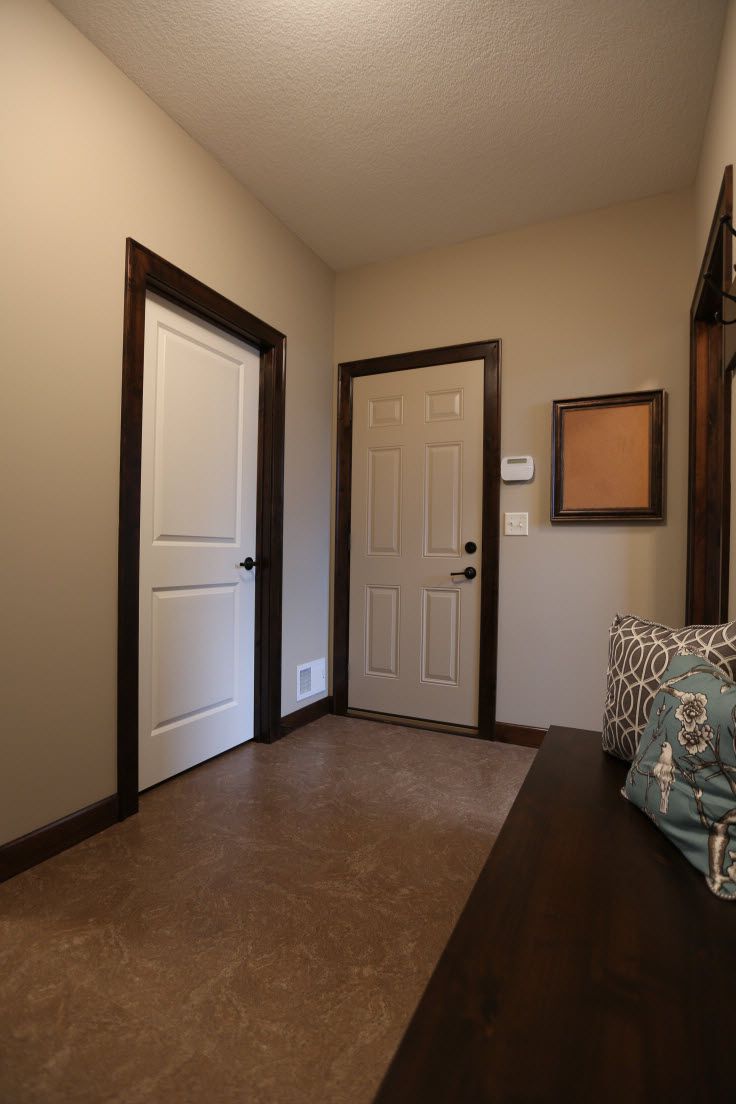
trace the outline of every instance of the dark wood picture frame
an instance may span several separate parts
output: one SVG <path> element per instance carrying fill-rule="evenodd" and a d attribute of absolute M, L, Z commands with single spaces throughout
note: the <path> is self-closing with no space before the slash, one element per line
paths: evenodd
<path fill-rule="evenodd" d="M 733 291 L 733 236 L 729 227 L 733 214 L 733 169 L 729 164 L 724 171 L 693 297 L 690 315 L 689 449 L 686 620 L 688 624 L 713 624 L 726 622 L 728 615 L 731 495 L 731 397 L 735 350 L 736 326 L 723 327 L 724 302 L 719 290 Z"/>
<path fill-rule="evenodd" d="M 664 520 L 665 426 L 666 395 L 662 389 L 649 390 L 554 401 L 552 406 L 551 522 L 632 522 L 636 521 L 657 522 Z M 565 418 L 571 412 L 582 412 L 594 410 L 612 410 L 646 405 L 649 409 L 649 438 L 647 479 L 648 487 L 648 506 L 611 506 L 602 501 L 599 505 L 588 507 L 570 507 L 565 505 Z"/>
<path fill-rule="evenodd" d="M 119 523 L 117 715 L 118 814 L 120 820 L 138 811 L 139 573 L 140 499 L 145 307 L 146 293 L 152 291 L 261 351 L 258 425 L 256 557 L 259 567 L 255 582 L 255 635 L 254 738 L 260 742 L 271 742 L 280 736 L 281 704 L 281 653 L 285 380 L 285 335 L 140 244 L 129 238 L 126 244 L 126 257 L 121 424 Z"/>
<path fill-rule="evenodd" d="M 480 650 L 479 657 L 481 676 L 479 682 L 478 727 L 471 734 L 494 739 L 496 703 L 500 479 L 500 340 L 491 340 L 342 363 L 338 370 L 337 448 L 333 641 L 333 710 L 338 716 L 348 713 L 349 620 L 353 381 L 359 377 L 437 365 L 482 360 L 484 368 L 483 505 L 482 509 Z"/>

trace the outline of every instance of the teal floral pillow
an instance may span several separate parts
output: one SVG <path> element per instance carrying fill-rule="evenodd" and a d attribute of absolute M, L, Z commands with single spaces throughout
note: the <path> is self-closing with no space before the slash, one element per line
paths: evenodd
<path fill-rule="evenodd" d="M 719 668 L 698 655 L 678 655 L 671 661 L 663 676 L 622 794 L 644 811 L 657 826 L 705 876 L 709 888 L 719 897 L 736 901 L 736 684 Z"/>

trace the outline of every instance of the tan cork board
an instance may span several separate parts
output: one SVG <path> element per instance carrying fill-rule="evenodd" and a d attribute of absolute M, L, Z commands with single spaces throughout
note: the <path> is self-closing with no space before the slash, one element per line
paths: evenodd
<path fill-rule="evenodd" d="M 651 407 L 648 403 L 565 410 L 563 414 L 563 436 L 564 446 L 562 480 L 562 510 L 648 508 L 651 503 Z"/>

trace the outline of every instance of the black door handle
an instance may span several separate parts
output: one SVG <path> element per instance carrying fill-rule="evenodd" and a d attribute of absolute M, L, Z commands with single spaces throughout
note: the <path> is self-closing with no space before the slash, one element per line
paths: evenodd
<path fill-rule="evenodd" d="M 475 578 L 477 574 L 476 568 L 469 566 L 462 571 L 456 572 L 450 572 L 451 576 L 463 576 L 468 579 L 471 580 Z"/>
<path fill-rule="evenodd" d="M 248 556 L 241 562 L 238 566 L 242 567 L 249 571 L 256 565 L 256 561 L 252 557 Z"/>

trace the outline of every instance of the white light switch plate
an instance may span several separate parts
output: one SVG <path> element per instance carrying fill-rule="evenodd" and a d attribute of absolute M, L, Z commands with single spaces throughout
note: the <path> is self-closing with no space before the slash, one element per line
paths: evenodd
<path fill-rule="evenodd" d="M 528 535 L 528 512 L 505 512 L 504 517 L 504 531 L 505 535 Z"/>

